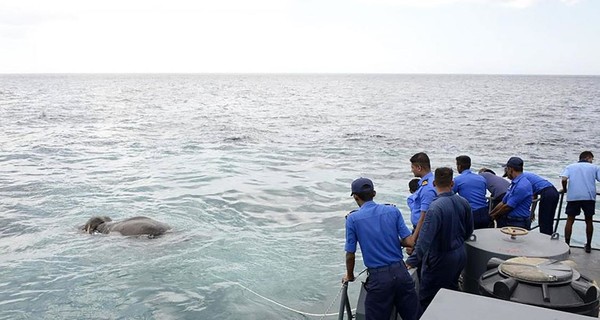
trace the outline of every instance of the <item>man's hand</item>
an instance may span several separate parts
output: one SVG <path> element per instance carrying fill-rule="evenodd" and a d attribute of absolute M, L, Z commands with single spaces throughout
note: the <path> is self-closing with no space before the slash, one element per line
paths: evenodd
<path fill-rule="evenodd" d="M 343 283 L 352 282 L 356 279 L 355 278 L 353 274 L 349 275 L 347 274 L 343 277 L 342 282 Z"/>
<path fill-rule="evenodd" d="M 406 252 L 409 256 L 410 254 L 411 256 L 414 251 L 414 247 L 406 247 L 405 250 L 406 248 Z"/>

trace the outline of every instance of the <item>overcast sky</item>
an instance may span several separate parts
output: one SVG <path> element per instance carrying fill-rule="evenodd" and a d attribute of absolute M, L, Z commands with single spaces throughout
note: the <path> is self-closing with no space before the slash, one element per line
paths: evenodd
<path fill-rule="evenodd" d="M 600 0 L 217 0 L 211 1 L 195 0 L 1 0 L 0 5 L 0 73 L 119 73 L 123 72 L 210 73 L 250 72 L 271 73 L 464 73 L 489 74 L 569 74 L 600 75 Z"/>

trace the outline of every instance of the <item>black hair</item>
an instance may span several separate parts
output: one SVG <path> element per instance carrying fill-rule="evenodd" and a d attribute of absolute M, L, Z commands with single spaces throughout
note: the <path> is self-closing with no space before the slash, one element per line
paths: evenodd
<path fill-rule="evenodd" d="M 493 171 L 494 170 L 488 169 L 487 168 L 483 170 L 483 172 L 487 172 L 492 174 L 495 175 L 497 174 Z"/>
<path fill-rule="evenodd" d="M 448 187 L 450 186 L 453 179 L 453 171 L 451 168 L 445 167 L 441 167 L 443 168 L 437 168 L 435 171 L 435 177 L 434 179 L 436 186 L 441 187 Z"/>
<path fill-rule="evenodd" d="M 459 155 L 461 156 L 456 157 L 456 161 L 457 165 L 459 165 L 464 169 L 470 169 L 471 165 L 471 159 L 469 156 L 463 155 Z"/>
<path fill-rule="evenodd" d="M 523 172 L 524 170 L 523 166 L 519 167 L 508 167 L 506 168 L 510 168 L 517 172 Z"/>
<path fill-rule="evenodd" d="M 592 152 L 590 151 L 584 151 L 580 154 L 579 159 L 580 160 L 584 160 L 589 157 L 593 158 L 594 156 Z"/>
<path fill-rule="evenodd" d="M 411 164 L 423 166 L 426 169 L 431 169 L 430 160 L 427 154 L 423 152 L 419 152 L 419 153 L 414 154 L 410 159 Z"/>
<path fill-rule="evenodd" d="M 375 195 L 375 191 L 373 190 L 369 190 L 367 191 L 357 192 L 353 194 L 359 197 L 359 198 L 365 202 L 370 201 L 372 201 Z"/>
<path fill-rule="evenodd" d="M 409 191 L 412 193 L 416 192 L 416 191 L 419 187 L 418 182 L 421 180 L 416 178 L 411 180 L 410 180 L 408 184 L 409 188 Z"/>

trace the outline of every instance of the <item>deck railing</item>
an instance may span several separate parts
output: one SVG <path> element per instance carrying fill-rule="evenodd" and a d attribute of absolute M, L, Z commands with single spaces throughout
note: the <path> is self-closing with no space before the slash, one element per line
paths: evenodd
<path fill-rule="evenodd" d="M 349 300 L 347 291 L 348 289 L 348 282 L 344 282 L 343 285 L 342 292 L 340 300 L 340 306 L 338 318 L 339 320 L 343 320 L 344 318 L 344 314 L 346 313 L 349 320 L 353 318 L 352 312 Z"/>
<path fill-rule="evenodd" d="M 560 197 L 558 209 L 557 214 L 556 212 L 555 217 L 554 221 L 555 221 L 553 232 L 556 233 L 558 229 L 559 222 L 561 221 L 565 221 L 567 220 L 566 216 L 565 218 L 561 218 L 562 209 L 564 201 L 563 202 L 565 193 L 562 189 L 558 192 L 560 193 Z M 600 220 L 593 219 L 591 223 L 596 224 L 600 223 Z M 575 217 L 575 221 L 585 221 L 585 219 Z M 578 248 L 585 248 L 582 246 L 570 245 L 571 247 Z M 592 246 L 591 250 L 599 250 L 600 252 L 600 248 L 596 248 Z M 596 195 L 600 195 L 600 192 L 597 192 Z"/>
<path fill-rule="evenodd" d="M 553 233 L 557 232 L 560 221 L 566 221 L 568 217 L 561 217 L 564 200 L 564 196 L 565 194 L 563 190 L 560 190 L 559 193 L 560 195 L 558 208 L 557 212 L 555 212 Z M 532 217 L 533 216 L 537 207 L 538 201 L 539 203 L 540 198 L 535 198 L 532 203 L 531 210 Z M 488 197 L 489 209 L 491 213 L 492 208 L 491 206 L 492 204 L 491 197 Z M 600 220 L 592 219 L 594 225 L 600 223 Z M 574 245 L 570 245 L 571 247 L 583 249 L 585 247 Z M 532 230 L 539 228 L 539 224 L 531 227 Z M 585 221 L 585 219 L 579 218 L 575 218 L 575 221 Z M 600 251 L 600 248 L 596 248 L 592 246 L 592 250 L 596 250 Z M 600 195 L 600 192 L 597 192 L 596 195 Z M 539 213 L 536 217 L 539 219 Z"/>

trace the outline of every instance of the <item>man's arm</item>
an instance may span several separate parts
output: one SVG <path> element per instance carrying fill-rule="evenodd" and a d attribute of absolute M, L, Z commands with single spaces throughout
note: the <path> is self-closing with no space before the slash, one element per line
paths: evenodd
<path fill-rule="evenodd" d="M 355 279 L 353 271 L 354 271 L 355 263 L 355 253 L 351 252 L 346 252 L 346 270 L 347 268 L 346 274 L 343 279 L 343 283 L 354 281 Z"/>
<path fill-rule="evenodd" d="M 414 232 L 413 234 L 415 243 L 418 238 L 419 234 L 425 219 L 426 211 L 421 211 L 420 217 Z"/>
<path fill-rule="evenodd" d="M 411 236 L 406 237 L 403 239 L 401 239 L 401 245 L 406 248 L 411 247 L 411 248 L 415 246 L 415 241 L 414 234 L 409 235 Z"/>
<path fill-rule="evenodd" d="M 496 206 L 490 213 L 490 217 L 494 220 L 495 220 L 505 215 L 513 209 L 505 203 L 503 202 L 502 202 Z"/>
<path fill-rule="evenodd" d="M 437 213 L 436 209 L 432 209 L 430 208 L 429 212 L 423 222 L 423 232 L 421 237 L 417 245 L 415 245 L 414 251 L 408 259 L 406 263 L 410 267 L 415 267 L 419 265 L 422 260 L 423 256 L 428 252 L 434 237 L 440 229 L 441 222 L 440 218 L 440 214 L 435 214 Z"/>
<path fill-rule="evenodd" d="M 426 213 L 425 211 L 421 211 L 420 217 L 416 227 L 410 239 L 407 239 L 406 246 L 405 244 L 401 242 L 401 243 L 406 249 L 406 251 L 408 255 L 412 255 L 421 229 L 424 222 L 425 217 Z"/>
<path fill-rule="evenodd" d="M 562 188 L 563 188 L 563 192 L 565 193 L 567 192 L 568 178 L 563 176 L 561 180 Z"/>

